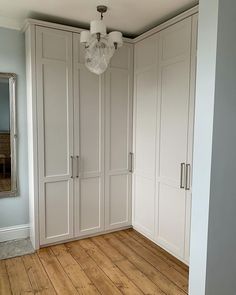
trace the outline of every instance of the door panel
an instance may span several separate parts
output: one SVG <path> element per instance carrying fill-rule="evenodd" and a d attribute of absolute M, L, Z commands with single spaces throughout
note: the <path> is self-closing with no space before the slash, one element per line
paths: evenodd
<path fill-rule="evenodd" d="M 100 229 L 101 226 L 100 221 L 100 209 L 101 199 L 100 190 L 101 192 L 100 186 L 101 186 L 99 177 L 95 177 L 97 178 L 87 178 L 81 179 L 80 184 L 80 217 L 79 215 L 80 221 L 80 232 L 82 233 L 86 233 L 89 231 L 93 230 Z"/>
<path fill-rule="evenodd" d="M 134 204 L 134 226 L 147 236 L 153 239 L 154 231 L 154 224 L 155 204 L 155 189 L 154 184 L 155 186 L 154 180 L 146 178 L 137 174 L 134 177 L 134 192 L 135 197 Z"/>
<path fill-rule="evenodd" d="M 118 224 L 122 225 L 122 223 L 126 222 L 130 222 L 129 218 L 130 200 L 130 192 L 129 188 L 130 176 L 128 175 L 112 175 L 111 174 L 109 183 L 110 185 L 109 197 L 110 197 L 110 216 L 109 224 L 112 225 L 118 225 Z"/>
<path fill-rule="evenodd" d="M 109 93 L 110 103 L 109 113 L 110 125 L 110 130 L 109 134 L 110 139 L 109 143 L 110 159 L 110 165 L 109 169 L 114 171 L 115 170 L 128 170 L 128 163 L 129 143 L 128 139 L 129 133 L 129 94 L 129 77 L 127 71 L 115 70 L 111 70 L 109 80 L 110 89 Z"/>
<path fill-rule="evenodd" d="M 136 140 L 135 163 L 135 167 L 136 173 L 141 174 L 146 177 L 154 179 L 155 169 L 155 148 L 156 126 L 156 118 L 157 96 L 156 68 L 152 68 L 140 73 L 136 74 Z"/>
<path fill-rule="evenodd" d="M 190 34 L 191 30 L 191 26 L 189 25 L 191 22 L 191 18 L 188 18 L 188 19 L 180 22 L 175 25 L 174 25 L 167 29 L 162 34 L 162 48 L 161 52 L 162 56 L 162 62 L 168 60 L 188 54 L 189 50 L 190 40 L 188 37 Z"/>
<path fill-rule="evenodd" d="M 160 33 L 159 66 L 159 76 L 160 84 L 158 97 L 160 106 L 159 120 L 160 124 L 159 129 L 159 159 L 157 159 L 157 183 L 159 186 L 157 209 L 158 215 L 156 220 L 157 224 L 157 228 L 156 239 L 159 244 L 179 258 L 184 259 L 186 230 L 185 226 L 189 208 L 190 207 L 186 207 L 187 201 L 187 194 L 185 190 L 180 188 L 180 183 L 181 163 L 187 163 L 188 145 L 189 118 L 190 98 L 190 82 L 191 60 L 191 17 L 164 30 Z"/>
<path fill-rule="evenodd" d="M 79 79 L 79 107 L 80 111 L 79 114 L 79 132 L 80 138 L 79 142 L 80 148 L 80 169 L 81 173 L 85 174 L 90 173 L 99 173 L 100 169 L 101 139 L 101 133 L 100 118 L 101 114 L 100 105 L 101 101 L 99 91 L 100 93 L 100 80 L 99 76 L 95 75 L 84 68 L 80 68 L 78 73 Z"/>
<path fill-rule="evenodd" d="M 180 257 L 183 257 L 184 244 L 185 232 L 185 191 L 173 186 L 162 183 L 160 184 L 159 197 L 159 242 L 168 250 L 174 253 Z"/>
<path fill-rule="evenodd" d="M 39 164 L 39 180 L 40 185 L 39 189 L 40 239 L 40 244 L 43 245 L 59 241 L 73 237 L 73 182 L 71 178 L 72 168 L 71 157 L 73 154 L 73 106 L 72 83 L 72 34 L 67 32 L 40 27 L 36 27 L 36 55 L 37 89 L 38 126 Z"/>
<path fill-rule="evenodd" d="M 131 127 L 132 123 L 132 54 L 133 54 L 131 45 L 126 44 L 119 50 L 113 56 L 110 67 L 106 72 L 105 77 L 105 86 L 106 90 L 105 95 L 106 124 L 105 143 L 106 144 L 105 159 L 105 229 L 112 229 L 124 226 L 131 225 L 131 183 L 130 162 L 131 160 L 129 155 L 132 150 L 132 142 L 131 137 L 132 131 Z"/>
<path fill-rule="evenodd" d="M 65 41 L 65 35 L 62 31 L 49 29 L 44 28 L 46 29 L 41 28 L 41 29 L 43 36 L 42 43 L 43 41 L 42 48 L 42 58 L 53 60 L 64 61 L 66 61 L 68 57 L 68 50 L 71 45 L 66 42 Z M 39 28 L 38 31 L 40 30 Z"/>
<path fill-rule="evenodd" d="M 104 97 L 102 90 L 103 84 L 103 77 L 93 74 L 85 67 L 80 52 L 84 48 L 80 45 L 79 38 L 79 34 L 73 34 L 74 62 L 74 144 L 75 156 L 80 157 L 76 159 L 75 168 L 77 177 L 74 180 L 75 196 L 74 194 L 75 202 L 74 212 L 75 218 L 75 235 L 80 236 L 87 235 L 102 231 L 104 228 Z"/>
<path fill-rule="evenodd" d="M 156 140 L 157 101 L 157 86 L 158 88 L 157 77 L 158 37 L 155 35 L 141 41 L 135 45 L 135 72 L 134 95 L 135 99 L 134 104 L 134 134 L 133 138 L 134 146 L 134 164 L 133 187 L 133 224 L 135 228 L 147 236 L 152 239 L 154 238 L 155 226 L 155 178 Z"/>
<path fill-rule="evenodd" d="M 67 95 L 67 68 L 66 64 L 48 63 L 50 64 L 45 63 L 43 66 L 42 73 L 44 92 L 44 143 L 45 151 L 44 149 L 45 161 L 45 176 L 65 175 L 69 175 L 69 164 L 68 166 L 69 158 L 68 133 L 68 112 L 64 111 L 68 109 L 68 101 L 65 99 Z"/>
<path fill-rule="evenodd" d="M 189 97 L 189 61 L 184 60 L 167 66 L 163 66 L 161 76 L 162 74 L 161 95 L 161 118 L 160 149 L 160 177 L 177 185 L 179 185 L 180 174 L 180 163 L 186 162 L 187 146 L 188 119 Z"/>
<path fill-rule="evenodd" d="M 157 38 L 157 34 L 153 36 L 149 37 L 135 44 L 135 72 L 138 72 L 154 66 L 157 65 L 157 42 L 156 44 Z"/>
<path fill-rule="evenodd" d="M 70 226 L 69 222 L 70 204 L 70 199 L 71 189 L 68 181 L 62 181 L 58 182 L 49 182 L 45 184 L 45 221 L 46 227 L 45 238 L 56 237 L 64 239 L 64 234 L 69 234 Z M 53 217 L 52 215 L 53 212 Z"/>
<path fill-rule="evenodd" d="M 120 50 L 115 51 L 115 52 L 111 60 L 110 65 L 111 68 L 118 68 L 122 69 L 131 70 L 131 65 L 133 54 L 132 45 L 124 44 L 123 45 L 123 46 L 118 49 Z"/>

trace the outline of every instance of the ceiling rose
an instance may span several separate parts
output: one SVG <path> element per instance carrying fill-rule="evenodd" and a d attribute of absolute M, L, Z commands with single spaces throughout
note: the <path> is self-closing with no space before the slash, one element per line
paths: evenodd
<path fill-rule="evenodd" d="M 107 34 L 106 26 L 103 21 L 103 14 L 107 11 L 107 7 L 103 5 L 97 6 L 97 11 L 101 14 L 100 20 L 94 20 L 90 22 L 90 31 L 86 30 L 81 32 L 80 37 L 80 43 L 85 44 L 85 64 L 88 69 L 92 72 L 99 75 L 105 72 L 109 64 L 110 60 L 114 53 L 116 49 L 117 49 L 123 45 L 122 33 L 118 31 L 114 31 Z"/>

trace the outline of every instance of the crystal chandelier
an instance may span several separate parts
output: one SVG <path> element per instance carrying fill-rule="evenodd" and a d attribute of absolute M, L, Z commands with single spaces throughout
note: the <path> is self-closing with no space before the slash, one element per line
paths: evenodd
<path fill-rule="evenodd" d="M 85 44 L 85 64 L 88 69 L 92 72 L 99 75 L 103 73 L 107 68 L 109 64 L 110 60 L 114 53 L 116 49 L 123 46 L 122 33 L 117 31 L 110 32 L 108 35 L 106 32 L 106 27 L 103 21 L 103 14 L 107 11 L 107 7 L 102 5 L 97 6 L 97 10 L 101 15 L 101 20 L 95 20 L 91 21 L 90 26 L 90 31 L 82 31 L 80 35 L 80 43 Z"/>

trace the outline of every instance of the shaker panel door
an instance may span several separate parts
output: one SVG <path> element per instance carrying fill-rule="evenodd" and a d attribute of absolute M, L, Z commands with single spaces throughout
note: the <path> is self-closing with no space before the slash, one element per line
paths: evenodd
<path fill-rule="evenodd" d="M 131 170 L 132 134 L 132 92 L 133 74 L 132 76 L 133 64 L 132 60 L 133 52 L 132 45 L 124 44 L 122 48 L 118 49 L 113 56 L 109 69 L 105 72 L 105 139 L 105 229 L 113 229 L 131 225 L 131 180 L 132 182 Z"/>
<path fill-rule="evenodd" d="M 164 30 L 160 33 L 159 54 L 159 75 L 160 85 L 159 90 L 160 110 L 159 127 L 160 131 L 159 136 L 159 160 L 157 166 L 158 205 L 157 220 L 157 242 L 178 257 L 184 259 L 185 237 L 185 229 L 187 196 L 185 188 L 180 188 L 181 168 L 182 163 L 183 182 L 185 182 L 185 176 L 187 160 L 188 144 L 188 132 L 190 99 L 190 79 L 191 57 L 191 17 Z"/>
<path fill-rule="evenodd" d="M 157 88 L 158 90 L 157 76 L 158 37 L 154 35 L 135 44 L 134 87 L 134 128 L 133 133 L 134 155 L 133 193 L 133 224 L 136 229 L 148 237 L 152 239 L 154 238 L 155 226 L 155 176 L 156 142 L 157 101 Z"/>
<path fill-rule="evenodd" d="M 41 27 L 36 27 L 36 58 L 37 92 L 38 124 L 39 166 L 40 190 L 40 244 L 42 245 L 67 239 L 73 237 L 73 182 L 72 177 L 73 135 L 73 105 L 72 82 L 72 33 Z"/>
<path fill-rule="evenodd" d="M 99 232 L 104 229 L 104 100 L 103 89 L 103 77 L 92 73 L 86 68 L 83 62 L 83 47 L 79 41 L 79 34 L 73 34 L 74 64 L 74 134 L 75 166 L 76 173 L 75 182 L 75 196 L 74 194 L 75 204 L 74 212 L 75 220 L 75 235 L 80 236 L 87 235 Z"/>

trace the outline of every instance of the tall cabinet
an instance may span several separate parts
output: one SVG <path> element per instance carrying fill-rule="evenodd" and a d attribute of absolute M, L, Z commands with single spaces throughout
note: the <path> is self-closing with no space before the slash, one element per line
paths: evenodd
<path fill-rule="evenodd" d="M 88 71 L 84 64 L 84 50 L 79 41 L 79 30 L 68 27 L 41 22 L 30 21 L 26 29 L 26 34 L 28 97 L 29 151 L 32 160 L 28 162 L 31 175 L 30 186 L 31 238 L 35 248 L 48 244 L 94 234 L 108 230 L 127 227 L 131 225 L 131 181 L 130 154 L 132 150 L 132 104 L 133 62 L 133 45 L 127 41 L 122 48 L 116 51 L 106 73 L 99 76 Z"/>
<path fill-rule="evenodd" d="M 133 224 L 135 228 L 173 254 L 182 260 L 188 263 L 191 201 L 191 182 L 192 160 L 195 78 L 197 16 L 191 16 L 135 44 L 135 72 L 134 76 L 135 84 L 134 117 L 134 144 L 135 166 L 133 181 Z"/>

